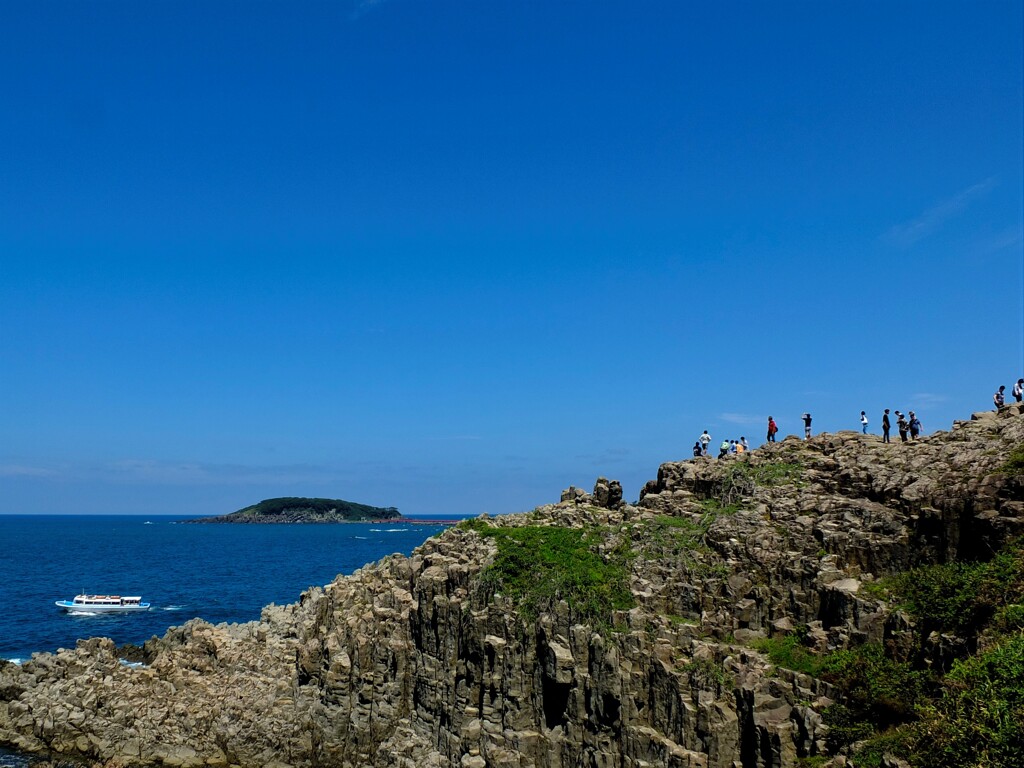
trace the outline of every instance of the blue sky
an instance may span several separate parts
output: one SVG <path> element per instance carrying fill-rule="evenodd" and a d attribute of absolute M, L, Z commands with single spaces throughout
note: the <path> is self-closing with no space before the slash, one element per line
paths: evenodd
<path fill-rule="evenodd" d="M 877 431 L 882 408 L 915 409 L 929 432 L 989 406 L 996 385 L 1024 376 L 1024 163 L 1022 159 L 1022 11 L 1020 2 L 715 3 L 380 0 L 373 2 L 34 2 L 4 3 L 0 84 L 0 513 L 131 512 L 146 514 L 221 514 L 274 495 L 332 496 L 419 513 L 503 513 L 554 501 L 569 484 L 590 488 L 598 474 L 620 479 L 630 500 L 663 462 L 686 457 L 700 432 L 761 442 L 768 414 L 794 434 L 806 409 L 820 430 L 856 429 L 863 408 Z"/>

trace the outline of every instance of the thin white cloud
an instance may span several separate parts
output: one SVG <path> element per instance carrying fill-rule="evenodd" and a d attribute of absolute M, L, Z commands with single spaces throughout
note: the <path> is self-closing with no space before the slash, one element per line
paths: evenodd
<path fill-rule="evenodd" d="M 52 477 L 58 474 L 56 470 L 49 468 L 16 464 L 8 464 L 4 465 L 0 465 L 0 477 Z"/>
<path fill-rule="evenodd" d="M 736 413 L 722 413 L 717 417 L 722 421 L 733 424 L 746 426 L 759 424 L 763 422 L 767 423 L 767 418 L 760 415 L 756 415 Z"/>
<path fill-rule="evenodd" d="M 1009 248 L 1019 248 L 1024 241 L 1024 233 L 1018 228 L 1003 231 L 980 243 L 978 249 L 981 253 L 988 254 L 996 253 Z"/>
<path fill-rule="evenodd" d="M 387 0 L 356 0 L 351 17 L 352 20 L 356 20 L 380 6 Z"/>
<path fill-rule="evenodd" d="M 957 216 L 967 209 L 976 199 L 984 195 L 996 185 L 996 177 L 990 177 L 971 186 L 930 208 L 911 220 L 893 226 L 886 234 L 886 239 L 899 245 L 909 246 L 928 236 L 948 220 Z"/>
<path fill-rule="evenodd" d="M 924 392 L 911 395 L 910 400 L 916 408 L 925 408 L 942 404 L 949 401 L 949 397 L 941 394 Z"/>

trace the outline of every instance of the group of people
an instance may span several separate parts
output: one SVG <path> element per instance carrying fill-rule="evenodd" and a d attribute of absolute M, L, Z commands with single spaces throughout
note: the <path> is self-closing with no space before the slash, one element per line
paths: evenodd
<path fill-rule="evenodd" d="M 1018 404 L 1024 401 L 1024 378 L 1019 378 L 1013 387 L 1012 394 Z M 1000 385 L 995 393 L 993 397 L 994 404 L 997 409 L 1005 405 L 1005 385 Z"/>
<path fill-rule="evenodd" d="M 899 410 L 894 411 L 897 421 L 897 429 L 902 443 L 908 442 L 908 433 L 910 440 L 916 440 L 922 432 L 922 424 L 913 410 L 904 415 Z M 884 409 L 882 420 L 883 442 L 889 443 L 891 426 L 890 415 L 890 409 Z M 867 434 L 867 418 L 864 411 L 861 411 L 861 422 L 864 434 Z"/>
<path fill-rule="evenodd" d="M 749 444 L 745 436 L 741 436 L 738 440 L 723 440 L 719 448 L 718 459 L 730 454 L 741 454 L 750 451 Z M 693 446 L 693 453 L 694 457 L 704 456 L 708 455 L 709 448 L 712 440 L 710 435 L 706 429 Z"/>
<path fill-rule="evenodd" d="M 896 423 L 901 442 L 918 439 L 922 431 L 922 424 L 913 410 L 906 414 L 895 409 Z M 719 448 L 718 459 L 730 454 L 741 454 L 751 450 L 746 437 L 741 437 L 737 440 L 723 440 Z M 705 429 L 693 446 L 693 457 L 708 456 L 712 438 Z M 883 442 L 889 443 L 891 426 L 890 409 L 885 409 L 882 418 Z M 767 442 L 775 442 L 779 428 L 773 417 L 768 416 Z M 804 426 L 804 438 L 809 439 L 812 433 L 812 416 L 808 411 L 801 416 Z M 1014 389 L 1014 395 L 1020 403 L 1024 397 L 1024 379 L 1020 379 Z M 863 434 L 868 434 L 869 421 L 865 411 L 860 412 L 860 422 Z M 999 399 L 1004 387 L 995 393 L 997 406 L 1002 404 Z"/>
<path fill-rule="evenodd" d="M 913 410 L 905 414 L 895 409 L 896 425 L 902 443 L 918 439 L 922 432 L 922 424 Z M 748 452 L 750 448 L 745 436 L 737 440 L 723 440 L 720 445 L 718 458 L 728 455 Z M 695 457 L 708 455 L 712 438 L 705 429 L 693 446 L 693 453 Z M 886 408 L 881 419 L 883 443 L 889 443 L 891 426 L 890 409 Z M 1017 403 L 1024 403 L 1024 378 L 1019 378 L 1012 388 L 1012 395 Z M 768 416 L 767 442 L 774 443 L 779 429 L 774 417 Z M 997 409 L 1005 405 L 1005 386 L 1000 385 L 993 396 L 993 402 Z M 808 440 L 811 436 L 812 415 L 806 412 L 801 416 L 804 426 L 804 437 Z M 865 411 L 861 411 L 859 419 L 863 434 L 868 434 L 869 420 Z"/>

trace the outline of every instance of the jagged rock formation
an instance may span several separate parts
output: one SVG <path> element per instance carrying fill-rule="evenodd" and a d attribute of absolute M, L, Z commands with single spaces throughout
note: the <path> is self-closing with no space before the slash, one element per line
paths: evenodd
<path fill-rule="evenodd" d="M 865 583 L 918 564 L 989 553 L 1024 529 L 1024 487 L 1020 476 L 998 470 L 1024 441 L 1024 415 L 1013 405 L 904 446 L 851 432 L 784 441 L 741 456 L 664 464 L 635 507 L 615 498 L 612 483 L 600 479 L 593 495 L 564 493 L 562 502 L 524 514 L 485 520 L 492 531 L 557 525 L 588 531 L 604 554 L 628 552 L 629 588 L 636 607 L 610 613 L 604 622 L 584 620 L 568 601 L 554 601 L 532 619 L 486 578 L 499 546 L 480 526 L 461 526 L 428 541 L 409 558 L 393 556 L 303 594 L 295 605 L 265 608 L 258 623 L 212 626 L 196 619 L 146 644 L 144 668 L 124 667 L 112 642 L 96 638 L 54 655 L 38 655 L 22 666 L 0 666 L 0 742 L 27 751 L 78 756 L 109 766 L 372 766 L 404 768 L 546 767 L 551 766 L 714 768 L 797 765 L 798 758 L 821 753 L 825 731 L 820 713 L 835 693 L 822 681 L 774 667 L 749 641 L 805 625 L 822 649 L 900 634 L 907 621 L 862 588 Z"/>

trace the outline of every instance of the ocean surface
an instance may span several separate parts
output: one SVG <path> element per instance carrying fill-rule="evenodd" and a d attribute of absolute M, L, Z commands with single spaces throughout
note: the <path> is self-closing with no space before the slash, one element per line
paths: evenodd
<path fill-rule="evenodd" d="M 257 620 L 264 605 L 294 603 L 305 588 L 329 583 L 339 574 L 348 574 L 391 553 L 407 554 L 428 538 L 444 530 L 445 525 L 355 523 L 349 524 L 187 524 L 165 517 L 123 516 L 36 516 L 0 515 L 0 659 L 25 660 L 33 653 L 74 647 L 78 639 L 104 635 L 119 643 L 140 643 L 196 616 L 213 623 Z M 77 615 L 63 612 L 54 605 L 55 600 L 70 599 L 81 592 L 141 596 L 154 607 L 145 613 L 115 615 Z"/>

